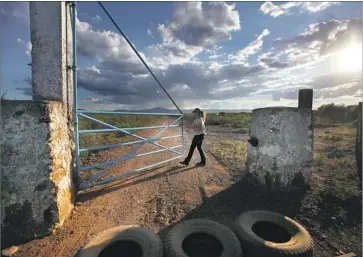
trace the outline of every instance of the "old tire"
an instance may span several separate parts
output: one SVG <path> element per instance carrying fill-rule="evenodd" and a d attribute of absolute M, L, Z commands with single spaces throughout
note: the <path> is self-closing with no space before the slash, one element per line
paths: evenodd
<path fill-rule="evenodd" d="M 157 235 L 148 229 L 131 225 L 129 226 L 121 226 L 115 227 L 100 233 L 85 246 L 80 250 L 78 257 L 116 257 L 121 255 L 123 256 L 146 257 L 163 257 L 163 248 L 161 240 Z"/>
<path fill-rule="evenodd" d="M 237 217 L 236 224 L 236 233 L 240 240 L 243 248 L 246 252 L 252 256 L 261 257 L 270 256 L 268 257 L 299 256 L 311 256 L 313 249 L 313 241 L 310 235 L 303 226 L 288 217 L 275 213 L 267 211 L 259 211 L 257 210 L 244 213 Z"/>
<path fill-rule="evenodd" d="M 166 257 L 201 257 L 205 256 L 212 257 L 216 256 L 221 257 L 242 257 L 242 251 L 240 243 L 236 235 L 227 227 L 219 223 L 210 220 L 198 219 L 183 221 L 170 230 L 165 239 L 164 246 Z"/>

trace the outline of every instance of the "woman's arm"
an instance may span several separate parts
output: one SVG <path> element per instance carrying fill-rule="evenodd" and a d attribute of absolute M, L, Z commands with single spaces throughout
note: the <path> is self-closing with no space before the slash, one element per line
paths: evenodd
<path fill-rule="evenodd" d="M 200 124 L 191 124 L 191 128 L 195 129 L 196 130 L 201 130 L 202 129 L 202 125 Z"/>
<path fill-rule="evenodd" d="M 203 128 L 203 122 L 201 118 L 197 119 L 191 124 L 188 124 L 188 128 L 195 129 L 193 130 L 201 131 Z"/>

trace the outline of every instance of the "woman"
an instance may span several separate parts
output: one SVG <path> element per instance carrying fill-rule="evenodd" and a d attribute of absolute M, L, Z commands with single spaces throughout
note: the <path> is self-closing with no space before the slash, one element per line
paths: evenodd
<path fill-rule="evenodd" d="M 195 118 L 193 124 L 189 124 L 185 125 L 187 132 L 189 128 L 194 130 L 194 135 L 189 151 L 188 155 L 183 162 L 179 162 L 184 165 L 188 165 L 191 159 L 195 149 L 197 147 L 198 150 L 200 154 L 201 160 L 201 162 L 197 163 L 197 166 L 204 166 L 206 165 L 206 161 L 205 156 L 202 149 L 202 142 L 203 142 L 206 131 L 204 121 L 205 123 L 206 114 L 205 112 L 200 110 L 199 108 L 195 108 L 193 112 L 192 113 L 194 114 Z"/>

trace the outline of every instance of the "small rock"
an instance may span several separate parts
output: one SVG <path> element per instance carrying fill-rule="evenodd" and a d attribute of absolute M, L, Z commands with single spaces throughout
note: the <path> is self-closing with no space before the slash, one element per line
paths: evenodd
<path fill-rule="evenodd" d="M 16 246 L 12 246 L 12 247 L 5 249 L 1 252 L 2 254 L 3 255 L 7 257 L 9 256 L 13 256 L 16 252 L 17 254 L 17 252 L 19 248 Z"/>
<path fill-rule="evenodd" d="M 321 236 L 326 239 L 328 237 L 324 234 L 321 235 Z"/>

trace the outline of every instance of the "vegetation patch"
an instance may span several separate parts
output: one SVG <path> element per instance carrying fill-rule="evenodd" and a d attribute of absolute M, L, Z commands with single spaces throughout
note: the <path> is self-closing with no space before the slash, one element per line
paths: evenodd
<path fill-rule="evenodd" d="M 338 142 L 343 140 L 343 137 L 342 136 L 332 135 L 325 135 L 324 138 L 325 141 L 331 141 Z"/>
<path fill-rule="evenodd" d="M 341 158 L 347 156 L 348 153 L 346 153 L 348 152 L 342 149 L 333 149 L 333 150 L 327 153 L 326 156 L 329 158 Z"/>
<path fill-rule="evenodd" d="M 347 106 L 342 104 L 338 105 L 336 105 L 333 103 L 331 104 L 324 105 L 320 106 L 317 110 L 314 110 L 314 118 L 315 122 L 320 123 L 328 123 L 333 124 L 346 123 L 351 122 L 357 119 L 359 111 L 359 109 L 358 105 L 349 105 Z"/>
<path fill-rule="evenodd" d="M 206 121 L 206 125 L 217 125 L 235 128 L 245 128 L 249 127 L 251 120 L 251 113 L 243 113 L 245 112 L 237 113 L 229 113 L 222 112 L 218 113 L 207 113 Z M 186 114 L 184 115 L 186 123 L 187 122 L 189 122 L 193 121 L 194 117 L 192 114 Z"/>
<path fill-rule="evenodd" d="M 315 161 L 321 162 L 324 161 L 325 157 L 326 159 L 326 154 L 324 153 L 316 153 L 315 157 Z"/>
<path fill-rule="evenodd" d="M 350 184 L 344 184 L 346 185 L 340 187 L 335 184 L 332 184 L 328 185 L 328 186 L 323 193 L 324 195 L 338 198 L 342 200 L 344 200 L 361 195 L 361 191 L 359 188 L 358 184 L 354 183 Z"/>
<path fill-rule="evenodd" d="M 104 122 L 118 128 L 130 128 L 152 126 L 159 126 L 166 123 L 168 121 L 168 117 L 160 116 L 154 116 L 150 115 L 146 116 L 132 115 L 89 115 L 96 119 Z M 81 134 L 79 138 L 80 147 L 83 148 L 114 144 L 133 141 L 137 139 L 126 134 L 122 132 L 99 132 L 93 133 Z M 110 129 L 110 127 L 105 126 L 101 124 L 84 118 L 79 118 L 79 129 L 82 130 Z M 80 156 L 82 160 L 83 159 L 88 157 L 91 153 L 91 152 L 82 152 Z M 137 131 L 129 131 L 132 133 L 138 135 L 142 129 Z M 91 151 L 93 153 L 97 153 L 97 151 Z"/>
<path fill-rule="evenodd" d="M 231 164 L 234 166 L 238 165 L 243 166 L 244 166 L 246 158 L 247 152 L 247 143 L 242 141 L 224 140 L 218 140 L 213 142 L 212 142 L 209 148 L 212 154 L 225 165 L 227 165 L 227 166 Z"/>

